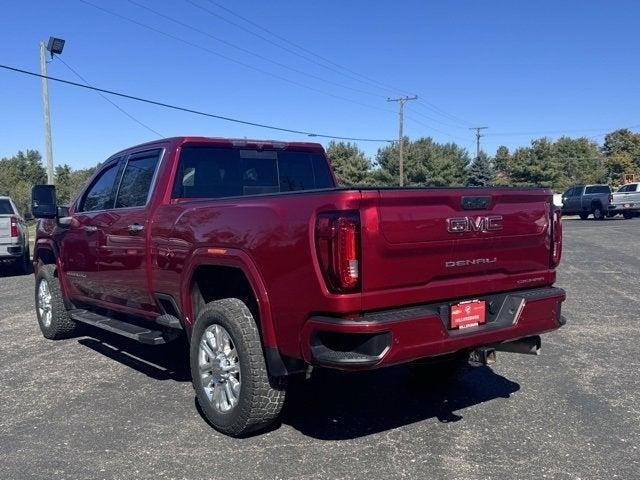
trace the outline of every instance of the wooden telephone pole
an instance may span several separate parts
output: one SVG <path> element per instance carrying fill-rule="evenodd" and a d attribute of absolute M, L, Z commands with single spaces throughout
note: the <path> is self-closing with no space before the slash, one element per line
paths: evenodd
<path fill-rule="evenodd" d="M 480 148 L 480 140 L 484 135 L 481 134 L 481 130 L 483 130 L 489 128 L 485 126 L 483 127 L 473 127 L 469 129 L 471 130 L 475 130 L 476 132 L 475 137 L 476 135 L 476 157 L 474 158 L 478 159 L 479 158 Z"/>
<path fill-rule="evenodd" d="M 415 100 L 419 97 L 415 96 L 404 96 L 396 98 L 388 98 L 387 101 L 390 102 L 399 102 L 399 146 L 398 144 L 399 152 L 399 185 L 402 187 L 404 184 L 404 175 L 403 152 L 403 132 L 404 110 L 404 106 L 407 101 Z"/>

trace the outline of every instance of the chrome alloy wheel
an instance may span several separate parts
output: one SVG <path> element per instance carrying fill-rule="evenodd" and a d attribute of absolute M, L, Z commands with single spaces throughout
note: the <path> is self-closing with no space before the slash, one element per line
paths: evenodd
<path fill-rule="evenodd" d="M 213 324 L 206 329 L 200 339 L 198 361 L 200 378 L 205 393 L 211 404 L 218 412 L 225 413 L 234 408 L 238 403 L 241 387 L 240 364 L 237 352 L 228 331 L 221 325 Z"/>
<path fill-rule="evenodd" d="M 37 303 L 37 307 L 39 315 L 43 325 L 48 328 L 51 324 L 52 320 L 52 298 L 50 290 L 48 284 L 47 280 L 41 278 L 38 288 Z"/>

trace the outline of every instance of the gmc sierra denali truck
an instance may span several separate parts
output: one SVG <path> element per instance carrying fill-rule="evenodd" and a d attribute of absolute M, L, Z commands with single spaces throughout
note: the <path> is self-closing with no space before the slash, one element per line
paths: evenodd
<path fill-rule="evenodd" d="M 553 206 L 550 190 L 518 188 L 339 188 L 320 144 L 180 137 L 145 144 L 122 151 L 108 158 L 69 207 L 56 207 L 54 186 L 33 187 L 33 214 L 40 218 L 34 255 L 36 313 L 44 337 L 54 339 L 72 336 L 80 324 L 88 324 L 149 344 L 158 344 L 187 335 L 193 384 L 204 414 L 217 429 L 231 435 L 242 435 L 268 425 L 281 412 L 288 376 L 318 366 L 348 370 L 371 369 L 432 358 L 443 359 L 464 356 L 479 363 L 494 359 L 496 350 L 536 354 L 541 346 L 539 334 L 559 328 L 565 322 L 560 313 L 565 291 L 554 287 L 562 240 L 560 211 Z"/>

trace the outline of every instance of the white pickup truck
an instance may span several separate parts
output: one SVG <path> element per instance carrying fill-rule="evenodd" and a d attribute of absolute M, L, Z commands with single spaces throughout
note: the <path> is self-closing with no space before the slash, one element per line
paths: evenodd
<path fill-rule="evenodd" d="M 10 197 L 0 197 L 0 263 L 10 262 L 21 273 L 28 273 L 31 267 L 30 262 L 28 232 L 26 224 Z"/>
<path fill-rule="evenodd" d="M 621 213 L 626 220 L 640 215 L 640 183 L 630 183 L 622 186 L 615 192 L 613 194 L 613 199 L 609 206 L 608 215 L 610 216 L 614 216 Z"/>

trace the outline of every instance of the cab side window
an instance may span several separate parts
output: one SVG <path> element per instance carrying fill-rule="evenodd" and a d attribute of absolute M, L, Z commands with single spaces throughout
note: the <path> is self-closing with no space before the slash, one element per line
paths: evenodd
<path fill-rule="evenodd" d="M 128 160 L 118 190 L 115 208 L 124 208 L 145 206 L 147 202 L 151 186 L 160 157 L 161 150 L 155 150 L 131 155 Z"/>
<path fill-rule="evenodd" d="M 116 182 L 119 170 L 119 161 L 116 161 L 107 167 L 98 175 L 84 195 L 80 206 L 79 211 L 84 212 L 96 211 L 109 209 L 113 207 Z"/>

